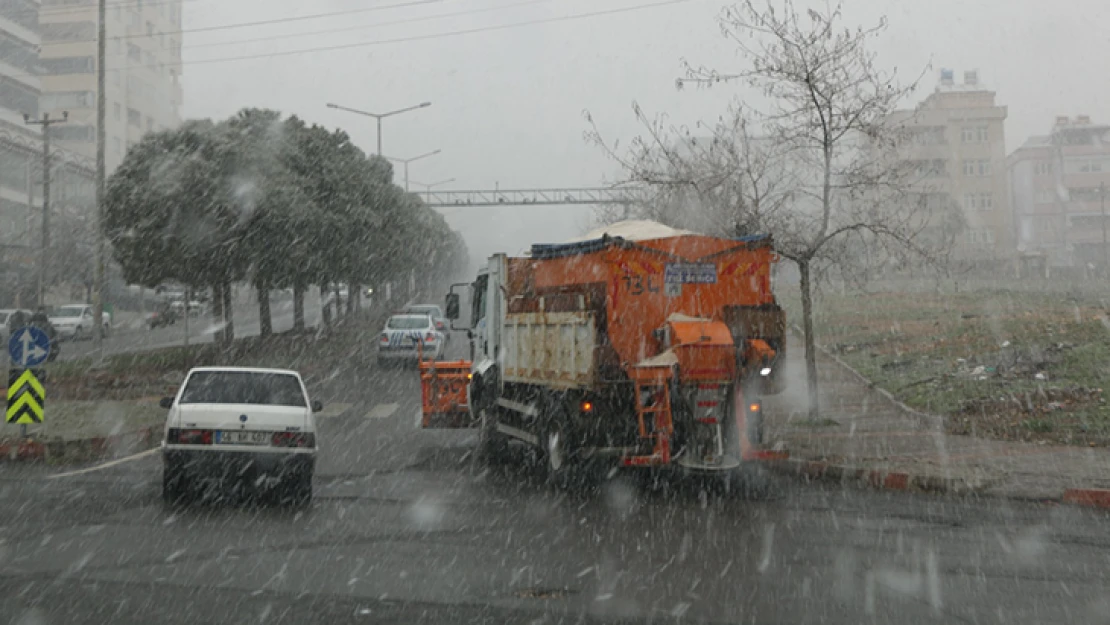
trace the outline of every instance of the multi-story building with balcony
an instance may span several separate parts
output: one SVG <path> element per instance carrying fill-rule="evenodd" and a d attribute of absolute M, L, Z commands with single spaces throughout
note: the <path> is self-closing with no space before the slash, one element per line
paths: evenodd
<path fill-rule="evenodd" d="M 1093 122 L 1088 115 L 1057 117 L 1048 134 L 1031 137 L 1008 157 L 1008 163 L 1018 245 L 1025 254 L 1042 258 L 1048 270 L 1053 267 L 1110 268 L 1110 223 L 1106 215 L 1110 181 L 1110 124 Z"/>
<path fill-rule="evenodd" d="M 180 75 L 182 10 L 180 1 L 154 0 L 147 2 L 108 2 L 106 25 L 107 42 L 106 61 L 106 159 L 109 174 L 121 163 L 128 148 L 147 132 L 174 127 L 180 123 L 183 97 Z M 54 128 L 52 136 L 62 146 L 84 156 L 95 158 L 96 142 L 96 106 L 97 0 L 43 0 L 39 18 L 42 35 L 41 62 L 42 110 L 52 114 L 69 111 L 69 121 Z"/>
<path fill-rule="evenodd" d="M 929 206 L 939 211 L 947 210 L 950 214 L 936 219 L 952 230 L 958 257 L 982 266 L 1009 266 L 1015 255 L 1014 233 L 1007 181 L 1004 126 L 1008 108 L 995 103 L 995 94 L 981 83 L 977 71 L 965 71 L 962 84 L 955 84 L 952 70 L 942 69 L 938 87 L 916 109 L 896 111 L 889 120 L 907 133 L 900 156 L 914 166 L 914 184 L 929 200 Z"/>

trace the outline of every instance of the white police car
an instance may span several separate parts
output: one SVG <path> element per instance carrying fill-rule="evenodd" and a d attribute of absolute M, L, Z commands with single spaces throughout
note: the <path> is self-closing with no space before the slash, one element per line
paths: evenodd
<path fill-rule="evenodd" d="M 398 362 L 415 362 L 421 352 L 425 360 L 442 358 L 446 343 L 445 334 L 437 328 L 432 317 L 426 314 L 404 313 L 390 316 L 378 338 L 377 356 L 378 362 L 383 365 Z"/>
<path fill-rule="evenodd" d="M 161 449 L 163 458 L 163 499 L 168 503 L 176 503 L 198 493 L 198 487 L 214 481 L 220 487 L 229 482 L 262 490 L 278 487 L 284 500 L 306 506 L 312 498 L 312 484 L 318 447 L 314 413 L 322 410 L 321 402 L 311 402 L 299 373 L 289 370 L 231 367 L 201 367 L 190 370 L 176 397 L 162 398 L 161 406 L 169 410 Z"/>

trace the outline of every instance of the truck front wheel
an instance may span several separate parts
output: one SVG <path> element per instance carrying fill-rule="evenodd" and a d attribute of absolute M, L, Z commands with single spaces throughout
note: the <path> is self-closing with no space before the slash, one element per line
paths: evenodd
<path fill-rule="evenodd" d="M 478 447 L 477 454 L 480 460 L 491 464 L 503 461 L 509 451 L 506 439 L 497 429 L 497 420 L 492 408 L 482 408 L 479 413 Z"/>

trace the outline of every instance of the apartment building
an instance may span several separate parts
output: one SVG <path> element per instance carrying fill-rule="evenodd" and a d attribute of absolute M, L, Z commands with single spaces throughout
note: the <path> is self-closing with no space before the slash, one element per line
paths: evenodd
<path fill-rule="evenodd" d="M 981 268 L 1009 266 L 1015 255 L 1014 232 L 1007 179 L 1004 126 L 1008 108 L 995 103 L 995 93 L 982 84 L 977 71 L 964 71 L 962 83 L 955 83 L 953 69 L 942 69 L 936 89 L 914 110 L 901 110 L 894 113 L 890 121 L 907 132 L 900 154 L 915 168 L 914 183 L 928 199 L 928 205 L 937 211 L 937 221 L 953 229 L 957 256 Z M 948 216 L 939 216 L 942 211 L 949 211 Z"/>
<path fill-rule="evenodd" d="M 121 163 L 128 147 L 135 143 L 147 132 L 174 127 L 180 123 L 183 97 L 180 75 L 182 10 L 180 0 L 136 0 L 127 2 L 109 2 L 107 11 L 106 102 L 107 167 L 109 174 Z M 96 104 L 97 0 L 43 0 L 39 19 L 42 36 L 41 65 L 42 111 L 54 112 L 69 111 L 69 122 L 54 128 L 52 136 L 62 146 L 84 156 L 96 158 Z"/>
<path fill-rule="evenodd" d="M 1110 246 L 1107 239 L 1110 226 L 1106 214 L 1110 182 L 1110 124 L 1093 122 L 1088 115 L 1058 116 L 1048 134 L 1031 137 L 1008 157 L 1008 162 L 1019 249 L 1028 255 L 1042 257 L 1047 267 L 1110 268 Z"/>

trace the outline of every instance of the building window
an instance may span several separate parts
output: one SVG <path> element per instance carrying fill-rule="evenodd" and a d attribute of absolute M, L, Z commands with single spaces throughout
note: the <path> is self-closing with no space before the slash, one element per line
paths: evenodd
<path fill-rule="evenodd" d="M 95 140 L 95 127 L 87 125 L 76 125 L 64 124 L 51 128 L 52 137 L 60 141 L 80 141 L 87 142 Z"/>
<path fill-rule="evenodd" d="M 153 130 L 153 122 L 152 118 L 148 117 L 146 119 L 146 130 L 149 132 Z"/>
<path fill-rule="evenodd" d="M 990 229 L 970 229 L 967 233 L 969 243 L 978 247 L 988 247 L 993 244 L 994 240 L 993 233 Z"/>
<path fill-rule="evenodd" d="M 172 24 L 177 25 L 180 23 L 180 6 L 178 3 L 174 3 L 169 7 L 170 19 Z"/>
<path fill-rule="evenodd" d="M 147 36 L 149 37 L 153 37 L 154 35 L 154 27 L 153 23 L 148 21 L 147 23 L 146 21 L 146 26 Z"/>
<path fill-rule="evenodd" d="M 1056 194 L 1050 189 L 1038 189 L 1036 192 L 1036 203 L 1053 203 L 1056 199 Z"/>
<path fill-rule="evenodd" d="M 1078 202 L 1086 202 L 1099 201 L 1101 198 L 1101 191 L 1100 187 L 1076 187 L 1074 188 L 1068 188 L 1068 200 Z"/>
<path fill-rule="evenodd" d="M 49 111 L 57 109 L 80 108 L 86 108 L 95 106 L 95 94 L 91 91 L 72 91 L 68 92 L 58 92 L 42 94 L 40 101 L 43 109 Z"/>
<path fill-rule="evenodd" d="M 113 149 L 116 154 L 122 154 L 122 143 L 119 137 L 115 137 L 113 140 Z"/>
<path fill-rule="evenodd" d="M 993 196 L 989 193 L 970 193 L 964 195 L 964 205 L 966 210 L 970 211 L 974 210 L 979 211 L 988 211 L 993 209 Z"/>
<path fill-rule="evenodd" d="M 0 15 L 31 31 L 37 31 L 40 25 L 39 20 L 39 7 L 37 2 L 32 2 L 29 0 L 5 0 L 0 6 Z"/>
<path fill-rule="evenodd" d="M 1102 164 L 1100 160 L 1086 160 L 1079 163 L 1079 171 L 1082 173 L 1102 172 Z"/>
<path fill-rule="evenodd" d="M 46 75 L 89 74 L 95 72 L 95 66 L 94 57 L 90 56 L 85 56 L 81 57 L 64 57 L 48 59 L 42 59 L 39 64 Z"/>
<path fill-rule="evenodd" d="M 141 19 L 139 13 L 136 11 L 130 11 L 131 19 L 131 26 L 138 28 L 141 27 Z"/>
<path fill-rule="evenodd" d="M 989 141 L 989 126 L 968 126 L 961 128 L 961 143 L 985 143 Z"/>
<path fill-rule="evenodd" d="M 127 56 L 129 61 L 141 62 L 142 58 L 142 50 L 136 45 L 128 43 L 127 46 Z"/>
<path fill-rule="evenodd" d="M 1050 161 L 1041 161 L 1035 163 L 1034 170 L 1036 175 L 1047 175 L 1053 173 L 1053 163 Z"/>
<path fill-rule="evenodd" d="M 136 110 L 132 108 L 128 108 L 127 111 L 128 120 L 128 124 L 138 127 L 141 125 L 141 114 Z"/>
<path fill-rule="evenodd" d="M 115 121 L 122 121 L 122 108 L 120 103 L 113 103 L 113 113 Z"/>
<path fill-rule="evenodd" d="M 914 144 L 921 145 L 938 145 L 946 143 L 945 130 L 945 126 L 930 126 L 917 128 L 912 130 L 912 140 Z"/>
<path fill-rule="evenodd" d="M 180 57 L 180 50 L 176 38 L 170 38 L 170 46 L 171 52 L 175 58 Z"/>
<path fill-rule="evenodd" d="M 40 28 L 42 40 L 46 42 L 81 42 L 94 41 L 97 35 L 95 22 L 90 21 L 66 22 L 42 24 Z"/>
<path fill-rule="evenodd" d="M 975 159 L 971 160 L 965 160 L 963 163 L 965 176 L 972 176 L 979 177 L 991 175 L 991 164 L 989 160 L 981 159 Z"/>

